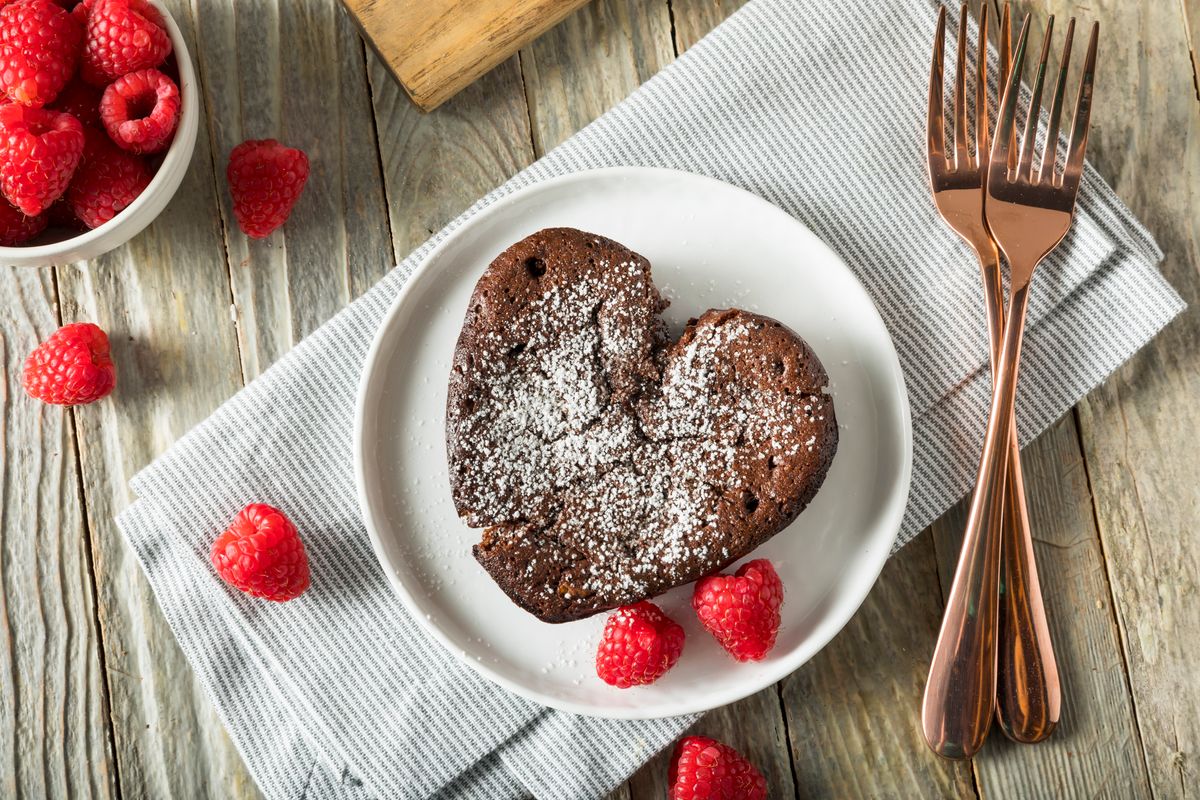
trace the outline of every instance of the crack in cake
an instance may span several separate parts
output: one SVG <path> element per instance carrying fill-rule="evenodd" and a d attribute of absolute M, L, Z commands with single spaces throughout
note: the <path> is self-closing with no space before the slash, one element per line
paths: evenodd
<path fill-rule="evenodd" d="M 739 309 L 711 310 L 689 322 L 679 341 L 671 342 L 661 315 L 667 304 L 654 285 L 648 260 L 611 240 L 571 228 L 543 229 L 510 247 L 493 261 L 475 287 L 455 351 L 449 384 L 446 431 L 452 493 L 459 515 L 469 526 L 484 529 L 474 557 L 513 601 L 545 622 L 569 621 L 648 598 L 718 570 L 750 552 L 792 522 L 816 495 L 837 450 L 838 432 L 825 371 L 808 344 L 778 321 Z"/>

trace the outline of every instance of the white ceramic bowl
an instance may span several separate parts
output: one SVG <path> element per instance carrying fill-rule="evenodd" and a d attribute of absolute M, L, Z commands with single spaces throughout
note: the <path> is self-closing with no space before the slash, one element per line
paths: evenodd
<path fill-rule="evenodd" d="M 160 0 L 150 0 L 163 16 L 173 45 L 173 54 L 177 65 L 182 106 L 177 132 L 150 184 L 130 205 L 100 227 L 55 241 L 26 246 L 0 247 L 0 264 L 14 266 L 44 266 L 90 259 L 121 246 L 143 230 L 158 216 L 175 194 L 189 166 L 195 145 L 199 119 L 198 88 L 194 66 L 178 26 Z"/>

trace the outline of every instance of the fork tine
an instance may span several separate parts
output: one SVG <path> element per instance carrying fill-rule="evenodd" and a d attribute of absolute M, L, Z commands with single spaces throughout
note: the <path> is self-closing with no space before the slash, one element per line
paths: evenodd
<path fill-rule="evenodd" d="M 944 169 L 944 151 L 945 145 L 943 107 L 943 81 L 944 35 L 946 16 L 946 9 L 942 7 L 939 13 L 932 58 L 929 91 L 929 102 L 927 116 L 927 141 L 928 157 L 932 168 L 935 162 L 935 157 L 943 157 L 942 165 Z"/>
<path fill-rule="evenodd" d="M 1039 183 L 1053 176 L 1057 149 L 1063 103 L 1075 25 L 1075 19 L 1071 17 L 1066 33 L 1060 64 L 1060 68 L 1050 111 L 1046 143 L 1038 176 Z"/>
<path fill-rule="evenodd" d="M 966 167 L 968 163 L 967 158 L 967 131 L 968 127 L 965 90 L 967 37 L 967 3 L 961 5 L 958 37 L 956 71 L 954 91 L 954 134 L 955 166 L 959 169 Z"/>
<path fill-rule="evenodd" d="M 1000 51 L 1000 65 L 1001 69 L 998 84 L 999 97 L 998 102 L 1002 100 L 1006 84 L 1011 71 L 1012 61 L 1012 47 L 1011 2 L 1006 2 L 1002 14 L 999 45 Z M 1015 168 L 1017 151 L 1014 138 L 1010 138 L 1009 146 L 1008 167 L 1010 171 Z M 1011 136 L 1015 137 L 1015 129 Z"/>
<path fill-rule="evenodd" d="M 1082 170 L 1088 135 L 1091 110 L 1099 24 L 1095 22 L 1092 27 L 1087 53 L 1078 91 L 1071 138 L 1068 150 L 1062 185 L 1073 194 L 1077 190 Z"/>
<path fill-rule="evenodd" d="M 989 167 L 988 182 L 1000 183 L 1008 180 L 1010 158 L 1014 149 L 1015 115 L 1020 89 L 1020 77 L 1025 56 L 1030 20 L 1030 15 L 1026 14 L 1020 31 L 1011 69 L 1008 74 L 998 114 Z"/>
<path fill-rule="evenodd" d="M 976 80 L 975 127 L 975 163 L 982 165 L 989 154 L 989 126 L 988 103 L 987 68 L 988 0 L 981 0 L 975 76 Z"/>
<path fill-rule="evenodd" d="M 1036 134 L 1038 129 L 1040 114 L 1040 104 L 1053 29 L 1054 18 L 1052 14 L 1048 19 L 1042 48 L 1040 61 L 1036 71 L 1036 75 L 1029 106 L 1022 144 L 1020 161 L 1018 167 L 1018 178 L 1027 174 L 1033 179 L 1032 165 Z"/>

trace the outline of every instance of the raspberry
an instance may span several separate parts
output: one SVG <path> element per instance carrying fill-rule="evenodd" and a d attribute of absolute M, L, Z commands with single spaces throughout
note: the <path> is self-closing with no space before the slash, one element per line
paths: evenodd
<path fill-rule="evenodd" d="M 84 81 L 97 85 L 104 85 L 130 72 L 160 66 L 171 52 L 172 44 L 165 28 L 165 22 L 159 12 L 145 0 L 96 0 L 82 12 L 76 11 L 76 17 L 86 16 L 81 72 Z"/>
<path fill-rule="evenodd" d="M 0 190 L 11 203 L 30 216 L 36 216 L 46 209 L 65 191 L 80 161 L 85 144 L 82 125 L 72 115 L 43 109 L 32 109 L 13 103 L 0 107 Z"/>
<path fill-rule="evenodd" d="M 76 217 L 88 228 L 96 228 L 110 220 L 135 200 L 150 182 L 153 176 L 145 164 L 139 157 L 121 150 L 111 143 L 103 133 L 88 129 L 87 145 L 82 162 L 66 193 L 67 200 Z"/>
<path fill-rule="evenodd" d="M 729 746 L 712 739 L 700 736 L 687 736 L 678 743 L 673 753 L 668 776 L 670 787 L 669 800 L 767 800 L 767 786 L 764 777 L 746 758 Z"/>
<path fill-rule="evenodd" d="M 166 148 L 174 134 L 180 114 L 180 99 L 178 87 L 170 78 L 153 68 L 126 74 L 105 88 L 99 109 L 99 113 L 109 137 L 120 147 L 131 152 L 141 154 L 158 152 Z"/>
<path fill-rule="evenodd" d="M 678 662 L 683 648 L 685 635 L 682 627 L 664 614 L 658 607 L 647 601 L 642 601 L 634 605 L 620 608 L 610 616 L 606 622 L 596 658 L 596 674 L 606 683 L 622 688 L 653 683 Z"/>
<path fill-rule="evenodd" d="M 75 116 L 85 127 L 102 128 L 102 123 L 100 117 L 99 108 L 102 94 L 102 90 L 84 82 L 77 78 L 68 84 L 58 95 L 53 103 L 52 108 Z"/>
<path fill-rule="evenodd" d="M 41 233 L 48 226 L 48 214 L 30 217 L 6 202 L 0 200 L 0 246 L 12 246 L 24 243 Z"/>
<path fill-rule="evenodd" d="M 702 624 L 737 661 L 762 660 L 773 647 L 781 623 L 780 610 L 783 599 L 783 587 L 771 563 L 764 558 L 745 563 L 734 576 L 716 575 L 703 578 L 696 583 L 692 603 Z"/>
<path fill-rule="evenodd" d="M 52 0 L 58 5 L 69 11 L 73 9 L 77 3 L 88 2 L 91 0 Z M 16 3 L 25 2 L 28 0 L 0 0 L 0 8 Z"/>
<path fill-rule="evenodd" d="M 229 528 L 215 540 L 210 558 L 219 576 L 232 586 L 253 596 L 279 602 L 296 598 L 308 588 L 310 580 L 309 566 L 304 546 L 292 522 L 278 509 L 266 504 L 250 504 L 240 511 Z"/>
<path fill-rule="evenodd" d="M 32 107 L 41 107 L 53 100 L 74 74 L 83 34 L 79 23 L 64 9 L 50 0 L 24 0 L 0 8 L 0 87 L 11 100 Z"/>
<path fill-rule="evenodd" d="M 108 337 L 102 329 L 92 323 L 73 323 L 62 327 L 36 348 L 27 359 L 23 367 L 22 384 L 28 394 L 47 403 L 59 405 L 74 405 L 91 403 L 109 394 L 115 386 L 116 372 L 110 356 Z"/>
<path fill-rule="evenodd" d="M 306 154 L 301 150 L 285 147 L 274 139 L 245 141 L 232 150 L 227 170 L 227 178 L 234 204 L 234 213 L 241 230 L 252 238 L 264 238 L 285 222 L 298 199 L 308 178 L 309 164 Z"/>

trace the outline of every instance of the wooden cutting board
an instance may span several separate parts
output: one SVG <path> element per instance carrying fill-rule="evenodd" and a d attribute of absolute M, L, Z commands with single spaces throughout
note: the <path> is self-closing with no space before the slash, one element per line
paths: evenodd
<path fill-rule="evenodd" d="M 426 111 L 432 110 L 561 20 L 588 0 L 342 0 L 367 40 L 419 108 Z"/>

